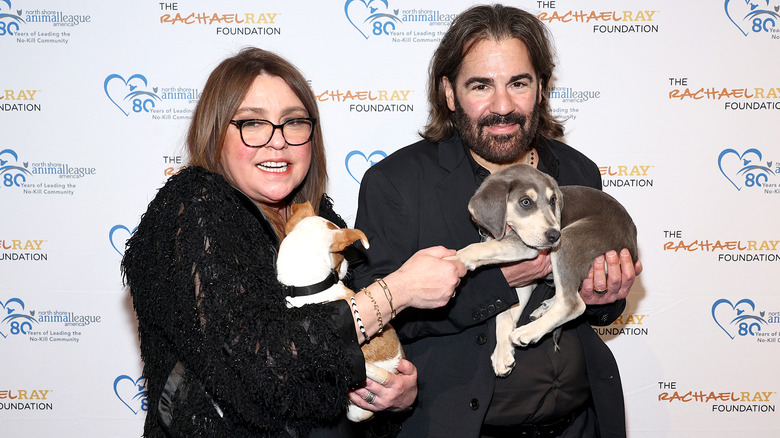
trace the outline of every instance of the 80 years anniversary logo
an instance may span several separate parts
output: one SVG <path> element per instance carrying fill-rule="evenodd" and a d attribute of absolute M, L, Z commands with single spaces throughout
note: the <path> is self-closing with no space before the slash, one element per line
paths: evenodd
<path fill-rule="evenodd" d="M 780 39 L 780 28 L 777 27 L 780 22 L 780 0 L 725 0 L 725 13 L 729 19 L 744 36 L 752 34 L 768 34 L 774 39 Z"/>
<path fill-rule="evenodd" d="M 120 74 L 115 73 L 107 75 L 103 83 L 103 89 L 106 96 L 113 106 L 126 116 L 135 115 L 148 115 L 153 120 L 171 120 L 190 119 L 194 110 L 194 105 L 200 97 L 200 92 L 197 88 L 176 86 L 164 87 L 152 85 L 145 75 L 138 73 L 133 74 L 126 77 Z"/>
<path fill-rule="evenodd" d="M 741 152 L 732 148 L 728 148 L 721 151 L 718 157 L 718 168 L 727 181 L 737 190 L 750 189 L 762 190 L 767 194 L 780 194 L 780 189 L 776 180 L 776 176 L 780 171 L 780 162 L 765 159 L 764 155 L 758 148 L 749 148 Z"/>

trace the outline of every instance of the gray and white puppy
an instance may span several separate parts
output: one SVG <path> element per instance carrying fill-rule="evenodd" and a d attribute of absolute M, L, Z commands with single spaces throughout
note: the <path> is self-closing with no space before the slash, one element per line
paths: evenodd
<path fill-rule="evenodd" d="M 494 370 L 498 376 L 508 375 L 514 366 L 514 345 L 522 347 L 538 342 L 543 336 L 583 313 L 586 306 L 578 292 L 582 281 L 588 274 L 595 258 L 611 250 L 620 251 L 625 247 L 629 250 L 633 260 L 637 260 L 637 231 L 632 219 L 623 206 L 611 196 L 599 190 L 582 186 L 558 186 L 554 179 L 531 166 L 520 163 L 490 175 L 471 199 L 468 207 L 474 221 L 490 235 L 493 239 L 470 245 L 458 251 L 455 258 L 464 263 L 470 271 L 484 265 L 517 261 L 536 257 L 540 250 L 548 249 L 551 255 L 552 275 L 555 286 L 555 296 L 532 313 L 532 322 L 516 329 L 516 324 L 536 284 L 517 289 L 519 303 L 497 316 L 497 345 L 491 358 Z"/>

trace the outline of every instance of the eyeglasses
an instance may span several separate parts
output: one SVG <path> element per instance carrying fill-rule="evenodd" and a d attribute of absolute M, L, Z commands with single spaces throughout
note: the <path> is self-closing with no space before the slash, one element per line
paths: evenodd
<path fill-rule="evenodd" d="M 283 137 L 287 144 L 291 146 L 298 146 L 307 143 L 312 137 L 314 125 L 316 124 L 316 118 L 295 118 L 278 125 L 267 120 L 257 119 L 233 120 L 229 121 L 239 129 L 242 140 L 246 146 L 253 147 L 262 147 L 266 145 L 271 141 L 276 129 L 280 129 Z"/>

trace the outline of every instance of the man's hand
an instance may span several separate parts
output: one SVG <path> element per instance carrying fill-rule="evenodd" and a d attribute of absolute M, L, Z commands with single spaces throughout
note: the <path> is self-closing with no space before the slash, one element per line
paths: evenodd
<path fill-rule="evenodd" d="M 508 283 L 512 287 L 521 287 L 526 286 L 539 279 L 548 276 L 552 271 L 551 262 L 551 258 L 548 251 L 542 250 L 536 258 L 501 265 L 501 269 L 504 276 Z"/>
<path fill-rule="evenodd" d="M 583 281 L 580 294 L 584 302 L 588 305 L 597 305 L 611 303 L 626 298 L 637 276 L 643 271 L 641 262 L 634 263 L 628 250 L 624 248 L 619 255 L 614 251 L 610 251 L 603 255 L 596 258 L 587 277 Z"/>

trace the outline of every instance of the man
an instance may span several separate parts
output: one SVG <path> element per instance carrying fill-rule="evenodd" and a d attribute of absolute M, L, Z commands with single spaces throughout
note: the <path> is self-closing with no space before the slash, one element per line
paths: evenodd
<path fill-rule="evenodd" d="M 477 226 L 471 220 L 466 204 L 487 175 L 516 163 L 527 163 L 553 176 L 562 185 L 576 184 L 602 188 L 598 167 L 581 153 L 554 139 L 563 135 L 563 128 L 550 114 L 548 96 L 554 63 L 546 29 L 533 15 L 515 8 L 496 5 L 472 7 L 455 19 L 432 58 L 429 81 L 430 119 L 421 141 L 400 150 L 369 169 L 362 181 L 355 227 L 365 231 L 371 243 L 365 264 L 356 268 L 356 285 L 362 286 L 392 271 L 419 249 L 439 244 L 455 250 L 481 240 Z M 507 378 L 496 378 L 489 358 L 495 346 L 495 315 L 518 302 L 514 287 L 539 282 L 519 324 L 528 323 L 530 312 L 555 293 L 551 285 L 540 280 L 551 271 L 549 254 L 542 254 L 535 259 L 496 267 L 481 268 L 464 276 L 455 297 L 442 309 L 404 312 L 392 322 L 403 342 L 406 355 L 418 368 L 418 400 L 413 410 L 402 415 L 401 437 L 519 437 L 524 436 L 625 437 L 625 421 L 621 383 L 614 357 L 589 324 L 608 325 L 622 313 L 630 287 L 641 268 L 625 251 L 596 258 L 591 275 L 583 281 L 581 295 L 589 307 L 584 315 L 564 325 L 559 345 L 561 351 L 555 352 L 550 335 L 531 347 L 516 349 L 516 367 Z"/>

